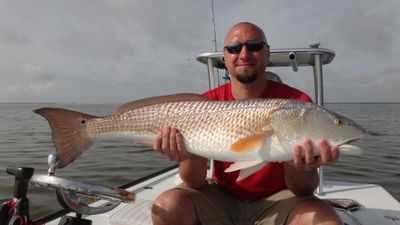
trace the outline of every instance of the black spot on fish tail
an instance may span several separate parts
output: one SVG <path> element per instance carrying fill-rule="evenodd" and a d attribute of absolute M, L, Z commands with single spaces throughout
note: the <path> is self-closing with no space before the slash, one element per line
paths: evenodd
<path fill-rule="evenodd" d="M 57 108 L 42 108 L 40 109 L 34 110 L 34 112 L 46 118 L 51 128 L 54 145 L 55 145 L 59 161 L 58 162 L 58 168 L 62 168 L 69 164 L 80 156 L 92 143 L 92 141 L 87 132 L 86 124 L 89 119 L 97 118 L 98 117 L 86 114 L 69 110 Z"/>

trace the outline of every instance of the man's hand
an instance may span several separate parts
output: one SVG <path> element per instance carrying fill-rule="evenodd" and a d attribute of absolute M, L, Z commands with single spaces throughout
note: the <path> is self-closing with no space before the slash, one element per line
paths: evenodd
<path fill-rule="evenodd" d="M 313 145 L 311 139 L 306 139 L 303 143 L 296 145 L 293 151 L 293 160 L 289 161 L 285 163 L 285 181 L 288 188 L 294 193 L 299 196 L 304 195 L 311 195 L 319 183 L 319 177 L 316 169 L 322 165 L 331 164 L 337 162 L 339 155 L 339 150 L 337 146 L 330 146 L 326 140 L 319 140 L 316 146 L 320 152 L 320 156 L 315 157 L 313 151 Z"/>
<path fill-rule="evenodd" d="M 292 166 L 296 169 L 302 171 L 310 171 L 314 169 L 318 168 L 322 165 L 336 163 L 339 157 L 339 148 L 336 146 L 330 146 L 326 140 L 324 139 L 319 140 L 317 144 L 320 152 L 320 156 L 314 156 L 313 149 L 312 141 L 309 139 L 307 139 L 301 144 L 296 145 L 293 151 L 293 160 L 287 163 Z"/>
<path fill-rule="evenodd" d="M 169 127 L 165 127 L 162 131 L 161 130 L 155 138 L 153 148 L 157 151 L 166 156 L 169 160 L 173 161 L 178 162 L 178 163 L 187 159 L 191 157 L 193 155 L 187 151 L 184 144 L 182 135 L 181 135 L 177 129 Z"/>
<path fill-rule="evenodd" d="M 199 156 L 197 156 L 188 152 L 184 144 L 183 137 L 176 128 L 166 127 L 155 137 L 153 148 L 157 151 L 164 155 L 170 160 L 179 163 L 179 174 L 184 183 L 188 186 L 194 188 L 198 188 L 202 186 L 206 178 L 207 172 L 207 159 Z"/>

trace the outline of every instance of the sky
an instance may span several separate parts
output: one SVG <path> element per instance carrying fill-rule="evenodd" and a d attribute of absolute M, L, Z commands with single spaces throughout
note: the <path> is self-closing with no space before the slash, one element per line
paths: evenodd
<path fill-rule="evenodd" d="M 211 0 L 183 0 L 42 0 L 38 1 L 20 0 L 0 0 L 0 102 L 106 103 L 122 103 L 145 97 L 185 92 L 202 93 L 208 89 L 207 67 L 196 60 L 197 55 L 212 50 L 213 30 Z M 221 51 L 224 37 L 229 28 L 240 21 L 248 21 L 256 24 L 264 30 L 271 48 L 308 47 L 311 43 L 320 42 L 322 47 L 334 50 L 336 55 L 332 63 L 324 67 L 325 102 L 400 102 L 400 58 L 398 52 L 400 48 L 400 0 L 245 0 L 214 0 L 217 47 Z M 279 74 L 284 82 L 313 96 L 313 77 L 311 68 L 302 67 L 295 73 L 289 69 L 269 69 Z"/>

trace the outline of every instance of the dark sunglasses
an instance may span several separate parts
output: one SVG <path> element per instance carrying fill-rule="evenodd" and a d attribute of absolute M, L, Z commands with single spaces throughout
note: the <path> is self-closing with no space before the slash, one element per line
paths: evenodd
<path fill-rule="evenodd" d="M 224 47 L 230 54 L 239 54 L 244 46 L 244 44 L 249 52 L 254 52 L 258 51 L 262 49 L 264 45 L 268 45 L 267 44 L 265 41 L 257 40 L 250 40 L 250 41 L 243 43 L 237 43 L 239 42 L 229 44 Z"/>

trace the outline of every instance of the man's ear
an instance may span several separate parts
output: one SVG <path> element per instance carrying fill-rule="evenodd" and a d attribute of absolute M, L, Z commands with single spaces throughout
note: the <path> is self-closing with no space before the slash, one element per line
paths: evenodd
<path fill-rule="evenodd" d="M 266 47 L 267 45 L 267 54 L 266 61 L 268 64 L 270 57 L 270 47 L 267 43 Z"/>

